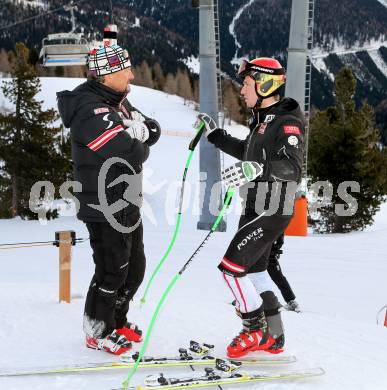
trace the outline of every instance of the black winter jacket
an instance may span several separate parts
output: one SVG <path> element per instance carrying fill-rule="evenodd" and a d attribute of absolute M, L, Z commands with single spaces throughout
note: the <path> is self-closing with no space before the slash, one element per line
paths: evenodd
<path fill-rule="evenodd" d="M 129 104 L 125 93 L 119 93 L 95 81 L 90 80 L 78 86 L 72 91 L 64 91 L 57 93 L 59 113 L 65 126 L 71 129 L 72 154 L 74 173 L 74 180 L 80 182 L 82 186 L 81 192 L 74 192 L 80 206 L 77 217 L 85 222 L 103 222 L 107 220 L 102 212 L 90 206 L 90 204 L 99 205 L 98 188 L 98 178 L 103 162 L 112 157 L 118 157 L 128 162 L 133 169 L 122 163 L 117 163 L 111 166 L 106 177 L 105 186 L 106 201 L 109 205 L 124 198 L 124 194 L 128 186 L 127 182 L 121 182 L 108 188 L 109 184 L 123 175 L 133 175 L 133 170 L 138 174 L 142 172 L 142 165 L 149 156 L 149 146 L 157 142 L 160 135 L 160 128 L 157 122 L 145 116 L 147 128 L 152 128 L 149 139 L 144 143 L 132 138 L 125 130 L 123 123 L 124 118 L 131 119 L 131 111 L 141 112 Z M 135 201 L 113 215 L 122 225 L 127 225 L 130 215 L 139 211 L 139 202 Z M 140 188 L 138 196 L 142 196 Z"/>
<path fill-rule="evenodd" d="M 288 208 L 291 204 L 291 214 L 297 185 L 301 181 L 304 146 L 305 120 L 298 104 L 294 99 L 284 98 L 277 103 L 267 108 L 254 110 L 249 122 L 250 132 L 246 140 L 240 140 L 229 135 L 222 129 L 218 129 L 209 135 L 208 140 L 224 152 L 242 161 L 255 161 L 264 165 L 263 175 L 256 179 L 254 183 L 249 183 L 245 191 L 241 188 L 240 194 L 246 201 L 247 211 L 254 210 L 258 213 L 269 209 L 274 214 L 289 214 Z"/>

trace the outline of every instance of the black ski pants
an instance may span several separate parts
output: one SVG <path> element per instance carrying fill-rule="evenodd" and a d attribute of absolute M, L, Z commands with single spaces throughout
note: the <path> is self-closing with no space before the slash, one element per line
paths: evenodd
<path fill-rule="evenodd" d="M 94 337 L 104 337 L 115 329 L 123 327 L 126 323 L 129 304 L 142 282 L 144 277 L 146 261 L 144 251 L 142 222 L 133 232 L 125 234 L 118 232 L 107 222 L 86 223 L 90 236 L 90 242 L 93 253 L 93 258 L 95 265 L 95 272 L 91 281 L 85 304 L 84 327 L 85 332 Z"/>
<path fill-rule="evenodd" d="M 258 215 L 253 211 L 249 211 L 242 215 L 239 222 L 239 228 L 231 242 L 227 250 L 223 259 L 218 267 L 224 273 L 237 277 L 242 277 L 247 274 L 261 272 L 267 270 L 271 248 L 276 239 L 283 233 L 291 218 L 291 216 L 274 215 L 265 217 L 265 213 Z"/>
<path fill-rule="evenodd" d="M 270 276 L 273 281 L 277 286 L 281 293 L 284 299 L 287 303 L 295 299 L 295 295 L 287 279 L 284 275 L 280 266 L 279 261 L 280 256 L 282 253 L 282 248 L 284 241 L 284 235 L 282 234 L 273 244 L 271 250 L 267 270 Z"/>

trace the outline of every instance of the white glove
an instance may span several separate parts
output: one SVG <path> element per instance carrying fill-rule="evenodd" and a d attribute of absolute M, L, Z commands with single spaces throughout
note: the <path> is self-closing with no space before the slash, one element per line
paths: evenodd
<path fill-rule="evenodd" d="M 130 113 L 133 121 L 144 122 L 145 120 L 145 118 L 140 112 L 136 111 L 131 111 Z"/>
<path fill-rule="evenodd" d="M 249 182 L 254 180 L 258 177 L 262 176 L 263 172 L 263 165 L 253 161 L 242 161 L 244 162 L 239 162 L 225 169 L 221 173 L 221 178 L 227 188 L 229 187 L 238 188 L 244 185 Z"/>
<path fill-rule="evenodd" d="M 199 113 L 197 116 L 197 120 L 195 124 L 196 129 L 200 124 L 200 123 L 204 123 L 204 127 L 205 131 L 204 133 L 207 138 L 208 136 L 208 135 L 218 128 L 217 124 L 216 123 L 208 114 L 204 113 Z"/>
<path fill-rule="evenodd" d="M 134 138 L 138 140 L 142 143 L 144 143 L 149 137 L 149 132 L 148 128 L 144 123 L 137 121 L 125 119 L 124 121 L 123 119 L 124 126 L 127 127 L 125 130 L 130 136 L 132 138 Z"/>

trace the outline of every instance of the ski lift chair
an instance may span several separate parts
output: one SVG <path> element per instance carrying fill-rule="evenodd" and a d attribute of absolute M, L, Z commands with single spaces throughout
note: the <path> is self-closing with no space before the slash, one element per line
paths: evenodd
<path fill-rule="evenodd" d="M 42 48 L 40 54 L 40 61 L 44 67 L 67 66 L 85 65 L 88 54 L 92 48 L 91 45 L 81 34 L 70 32 L 68 33 L 49 34 L 48 37 L 44 38 L 42 42 Z"/>
<path fill-rule="evenodd" d="M 44 67 L 65 66 L 85 65 L 89 53 L 92 48 L 92 44 L 87 41 L 83 36 L 82 33 L 75 33 L 76 27 L 74 12 L 77 8 L 72 0 L 69 4 L 63 6 L 64 10 L 71 12 L 71 20 L 72 28 L 70 32 L 65 33 L 49 34 L 48 37 L 44 38 L 42 42 L 42 48 L 40 54 L 40 61 Z"/>

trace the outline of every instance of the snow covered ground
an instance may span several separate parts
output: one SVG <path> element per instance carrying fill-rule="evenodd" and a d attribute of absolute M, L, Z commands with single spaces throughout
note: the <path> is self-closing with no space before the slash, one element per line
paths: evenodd
<path fill-rule="evenodd" d="M 340 235 L 310 235 L 305 238 L 287 237 L 281 262 L 284 270 L 295 290 L 303 312 L 299 314 L 291 312 L 283 313 L 287 339 L 286 354 L 296 354 L 298 361 L 291 368 L 322 366 L 327 371 L 325 376 L 303 381 L 263 383 L 247 387 L 252 389 L 307 390 L 381 390 L 387 387 L 387 328 L 376 325 L 376 313 L 387 301 L 385 280 L 387 271 L 385 240 L 387 229 L 387 205 L 383 205 L 374 225 L 363 232 Z M 82 321 L 84 299 L 93 268 L 88 242 L 73 247 L 72 280 L 72 304 L 58 304 L 58 248 L 44 247 L 0 251 L 1 272 L 0 277 L 0 370 L 104 361 L 111 359 L 106 353 L 85 348 Z M 230 304 L 232 299 L 216 268 L 235 230 L 236 216 L 233 211 L 228 217 L 228 232 L 214 234 L 175 287 L 162 310 L 147 351 L 151 355 L 175 354 L 178 348 L 187 345 L 191 339 L 215 344 L 217 355 L 224 355 L 226 346 L 240 329 L 240 322 Z M 173 204 L 178 188 L 169 185 L 180 180 L 187 153 L 188 138 L 165 136 L 153 148 L 146 166 L 145 197 L 153 212 L 154 218 L 144 217 L 146 251 L 148 264 L 146 282 L 168 244 L 174 228 L 167 222 L 173 219 L 173 212 L 165 209 L 165 202 Z M 205 232 L 196 230 L 195 204 L 198 176 L 198 152 L 194 158 L 188 175 L 187 210 L 183 217 L 181 231 L 172 253 L 149 295 L 148 304 L 140 309 L 138 301 L 143 292 L 144 284 L 131 308 L 131 319 L 145 329 L 164 288 L 205 236 Z M 91 374 L 16 378 L 0 378 L 0 389 L 25 390 L 67 389 L 106 390 L 119 386 L 127 373 L 126 369 Z M 196 113 L 179 98 L 135 86 L 129 98 L 133 104 L 159 120 L 167 130 L 191 132 Z M 42 225 L 35 221 L 0 220 L 1 243 L 51 240 L 58 230 L 75 230 L 78 237 L 87 238 L 85 226 L 72 215 Z M 73 87 L 81 80 L 43 79 L 43 97 L 48 107 L 55 104 L 55 91 Z M 148 371 L 138 371 L 132 382 L 133 386 L 141 382 Z M 265 371 L 284 370 L 287 366 L 264 367 Z M 231 131 L 242 136 L 243 126 L 234 126 Z M 185 373 L 184 369 L 168 369 L 172 374 Z"/>

